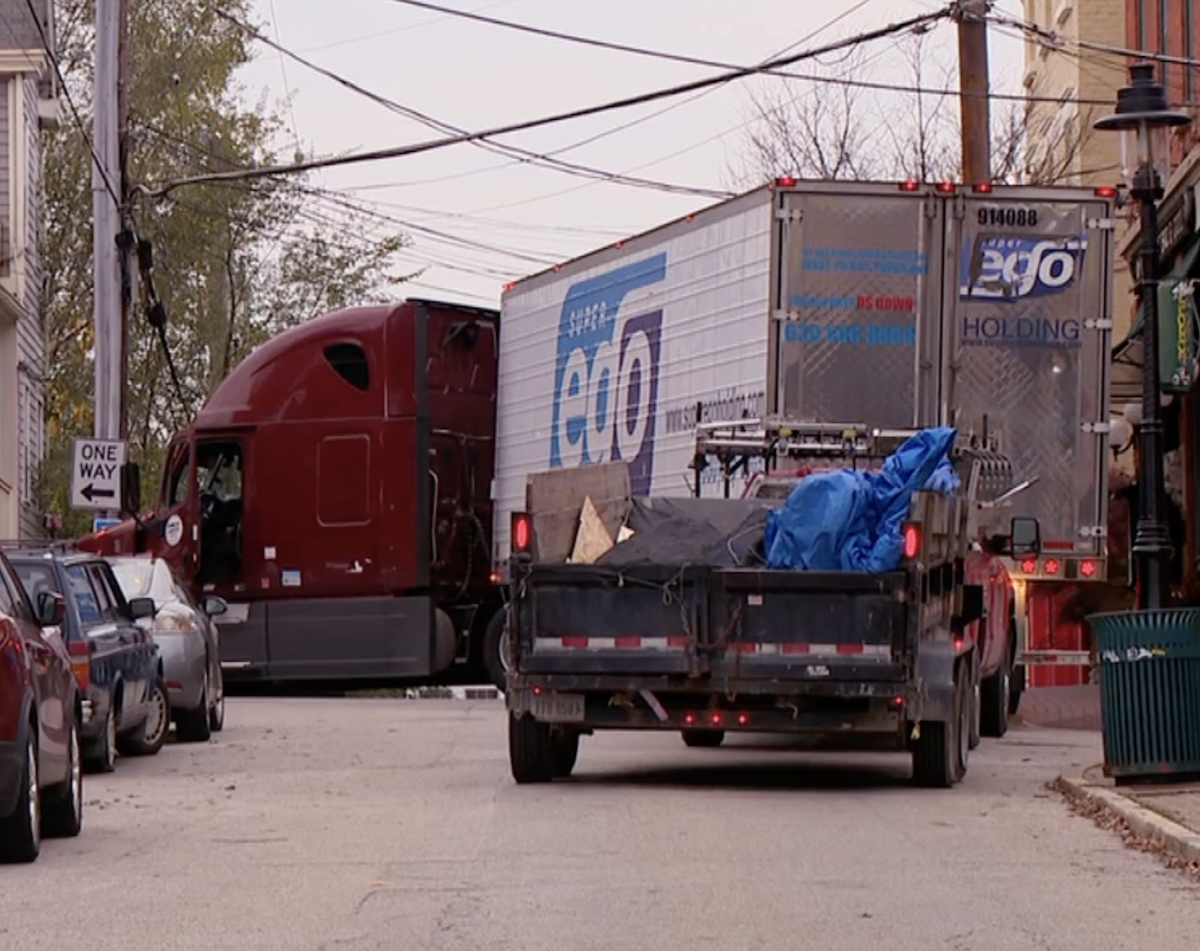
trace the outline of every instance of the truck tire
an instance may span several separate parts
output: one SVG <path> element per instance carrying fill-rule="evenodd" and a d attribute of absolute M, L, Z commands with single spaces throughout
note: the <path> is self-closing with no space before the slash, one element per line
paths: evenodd
<path fill-rule="evenodd" d="M 567 779 L 572 773 L 577 761 L 580 739 L 580 733 L 565 730 L 551 737 L 551 763 L 554 779 Z"/>
<path fill-rule="evenodd" d="M 484 672 L 489 682 L 502 692 L 506 690 L 507 685 L 504 635 L 508 616 L 508 607 L 503 607 L 493 616 L 486 629 L 482 649 L 482 659 Z"/>
<path fill-rule="evenodd" d="M 725 732 L 721 730 L 695 729 L 687 729 L 682 731 L 682 737 L 686 746 L 697 748 L 715 748 L 721 745 L 725 737 Z"/>
<path fill-rule="evenodd" d="M 546 783 L 553 780 L 555 773 L 554 751 L 549 724 L 537 721 L 530 715 L 518 717 L 510 713 L 508 725 L 510 765 L 512 776 L 517 784 Z"/>
<path fill-rule="evenodd" d="M 960 668 L 954 684 L 950 715 L 947 721 L 925 721 L 920 724 L 920 734 L 912 749 L 913 778 L 917 785 L 928 788 L 949 788 L 962 778 L 966 770 L 967 753 L 969 749 L 969 724 L 967 720 L 969 688 Z"/>
<path fill-rule="evenodd" d="M 978 665 L 972 664 L 972 680 L 970 693 L 971 701 L 971 709 L 969 717 L 970 730 L 969 737 L 969 747 L 972 751 L 980 745 L 982 736 L 982 689 L 978 674 Z"/>
<path fill-rule="evenodd" d="M 999 738 L 1004 736 L 1007 732 L 1009 724 L 1010 707 L 1012 700 L 1012 675 L 1011 658 L 1006 655 L 999 670 L 981 683 L 982 710 L 981 729 L 984 736 Z"/>

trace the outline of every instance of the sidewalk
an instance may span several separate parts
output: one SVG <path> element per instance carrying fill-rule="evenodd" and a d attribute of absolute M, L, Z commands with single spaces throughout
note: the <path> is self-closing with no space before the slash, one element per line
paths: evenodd
<path fill-rule="evenodd" d="M 1080 686 L 1026 688 L 1022 697 L 1018 714 L 1021 721 L 1039 726 L 1051 728 L 1101 731 L 1101 723 L 1099 687 L 1096 683 Z"/>
<path fill-rule="evenodd" d="M 1187 783 L 1175 785 L 1149 784 L 1116 787 L 1112 781 L 1103 775 L 1102 766 L 1096 765 L 1079 778 L 1060 777 L 1058 784 L 1060 790 L 1073 800 L 1081 811 L 1102 822 L 1105 812 L 1122 820 L 1133 838 L 1140 840 L 1139 845 L 1151 851 L 1163 852 L 1193 866 L 1200 865 L 1200 783 Z"/>

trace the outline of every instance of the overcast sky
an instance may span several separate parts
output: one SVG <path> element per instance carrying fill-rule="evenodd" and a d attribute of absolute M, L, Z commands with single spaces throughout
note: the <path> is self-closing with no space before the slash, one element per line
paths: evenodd
<path fill-rule="evenodd" d="M 393 0 L 255 0 L 257 16 L 269 38 L 361 86 L 454 126 L 477 130 L 700 79 L 715 70 L 532 36 L 414 8 Z M 496 305 L 503 282 L 542 269 L 542 263 L 566 259 L 712 203 L 710 199 L 588 180 L 463 145 L 434 153 L 320 172 L 315 183 L 366 203 L 395 221 L 377 225 L 407 232 L 414 241 L 405 266 L 426 271 L 413 286 L 413 294 Z M 937 8 L 921 0 L 741 0 L 613 0 L 590 4 L 529 0 L 440 0 L 444 5 L 569 33 L 729 63 L 755 63 L 813 34 L 798 50 L 833 41 Z M 542 153 L 597 138 L 558 157 L 577 164 L 698 188 L 736 189 L 731 173 L 745 156 L 752 92 L 811 96 L 829 88 L 784 79 L 730 84 L 708 94 L 672 100 L 511 136 L 505 142 Z M 262 46 L 258 60 L 241 75 L 249 97 L 289 98 L 286 149 L 298 142 L 321 155 L 382 148 L 439 137 L 436 133 Z M 1022 46 L 1014 34 L 991 30 L 992 88 L 1013 93 L 1020 87 Z M 870 80 L 911 85 L 913 75 L 897 42 L 888 38 L 862 47 Z M 952 67 L 956 41 L 953 24 L 942 23 L 928 38 L 930 71 Z M 916 108 L 911 97 L 871 93 L 874 114 Z M 796 68 L 837 76 L 845 61 L 839 53 Z M 331 202 L 317 202 L 312 211 L 318 218 L 338 210 Z M 1019 2 L 998 4 L 1005 13 L 1020 15 Z"/>

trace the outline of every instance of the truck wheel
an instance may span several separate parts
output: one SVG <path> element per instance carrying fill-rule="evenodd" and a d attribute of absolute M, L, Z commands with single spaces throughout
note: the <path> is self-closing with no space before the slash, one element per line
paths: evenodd
<path fill-rule="evenodd" d="M 949 788 L 963 776 L 969 745 L 968 738 L 969 724 L 966 718 L 965 700 L 969 695 L 966 682 L 960 671 L 954 682 L 950 715 L 947 721 L 925 721 L 920 724 L 920 733 L 912 751 L 913 777 L 918 785 L 928 788 Z"/>
<path fill-rule="evenodd" d="M 551 765 L 554 779 L 568 778 L 572 773 L 577 761 L 580 739 L 580 734 L 573 731 L 563 731 L 551 738 Z"/>
<path fill-rule="evenodd" d="M 551 781 L 555 774 L 554 750 L 549 724 L 538 721 L 528 715 L 518 717 L 510 713 L 508 725 L 510 768 L 515 782 L 519 784 L 546 783 Z"/>
<path fill-rule="evenodd" d="M 969 736 L 969 748 L 973 750 L 980 746 L 982 734 L 982 692 L 981 683 L 978 676 L 978 665 L 972 664 L 972 680 L 969 695 L 971 699 L 971 707 L 968 721 L 970 725 Z"/>
<path fill-rule="evenodd" d="M 726 734 L 723 730 L 688 729 L 681 732 L 684 743 L 689 747 L 710 748 L 720 747 Z"/>
<path fill-rule="evenodd" d="M 483 667 L 488 680 L 503 693 L 507 686 L 506 674 L 507 666 L 505 638 L 504 638 L 509 610 L 505 606 L 495 614 L 486 628 L 482 650 Z"/>
<path fill-rule="evenodd" d="M 1012 671 L 1010 658 L 1006 655 L 999 670 L 982 682 L 981 688 L 982 710 L 981 727 L 983 735 L 996 738 L 1003 737 L 1008 730 L 1010 705 L 1012 700 Z"/>

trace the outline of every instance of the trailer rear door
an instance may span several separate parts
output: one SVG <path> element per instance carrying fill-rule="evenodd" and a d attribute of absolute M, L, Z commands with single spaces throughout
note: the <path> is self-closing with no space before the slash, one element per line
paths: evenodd
<path fill-rule="evenodd" d="M 965 195 L 956 202 L 948 224 L 947 261 L 956 256 L 956 267 L 947 266 L 943 291 L 949 326 L 942 362 L 942 421 L 955 424 L 963 432 L 996 434 L 1000 450 L 1012 460 L 1017 482 L 1040 476 L 1038 484 L 1012 501 L 1012 513 L 1039 518 L 1045 547 L 1094 557 L 1104 553 L 1107 431 L 1107 375 L 1111 314 L 1111 208 L 1109 202 L 1085 190 L 1007 188 L 1002 193 Z"/>
<path fill-rule="evenodd" d="M 923 425 L 933 420 L 941 283 L 931 279 L 942 257 L 944 204 L 930 191 L 907 191 L 895 184 L 807 182 L 776 193 L 776 286 L 772 288 L 774 317 L 771 373 L 775 383 L 774 411 L 790 418 L 813 422 L 858 424 L 894 428 Z"/>

